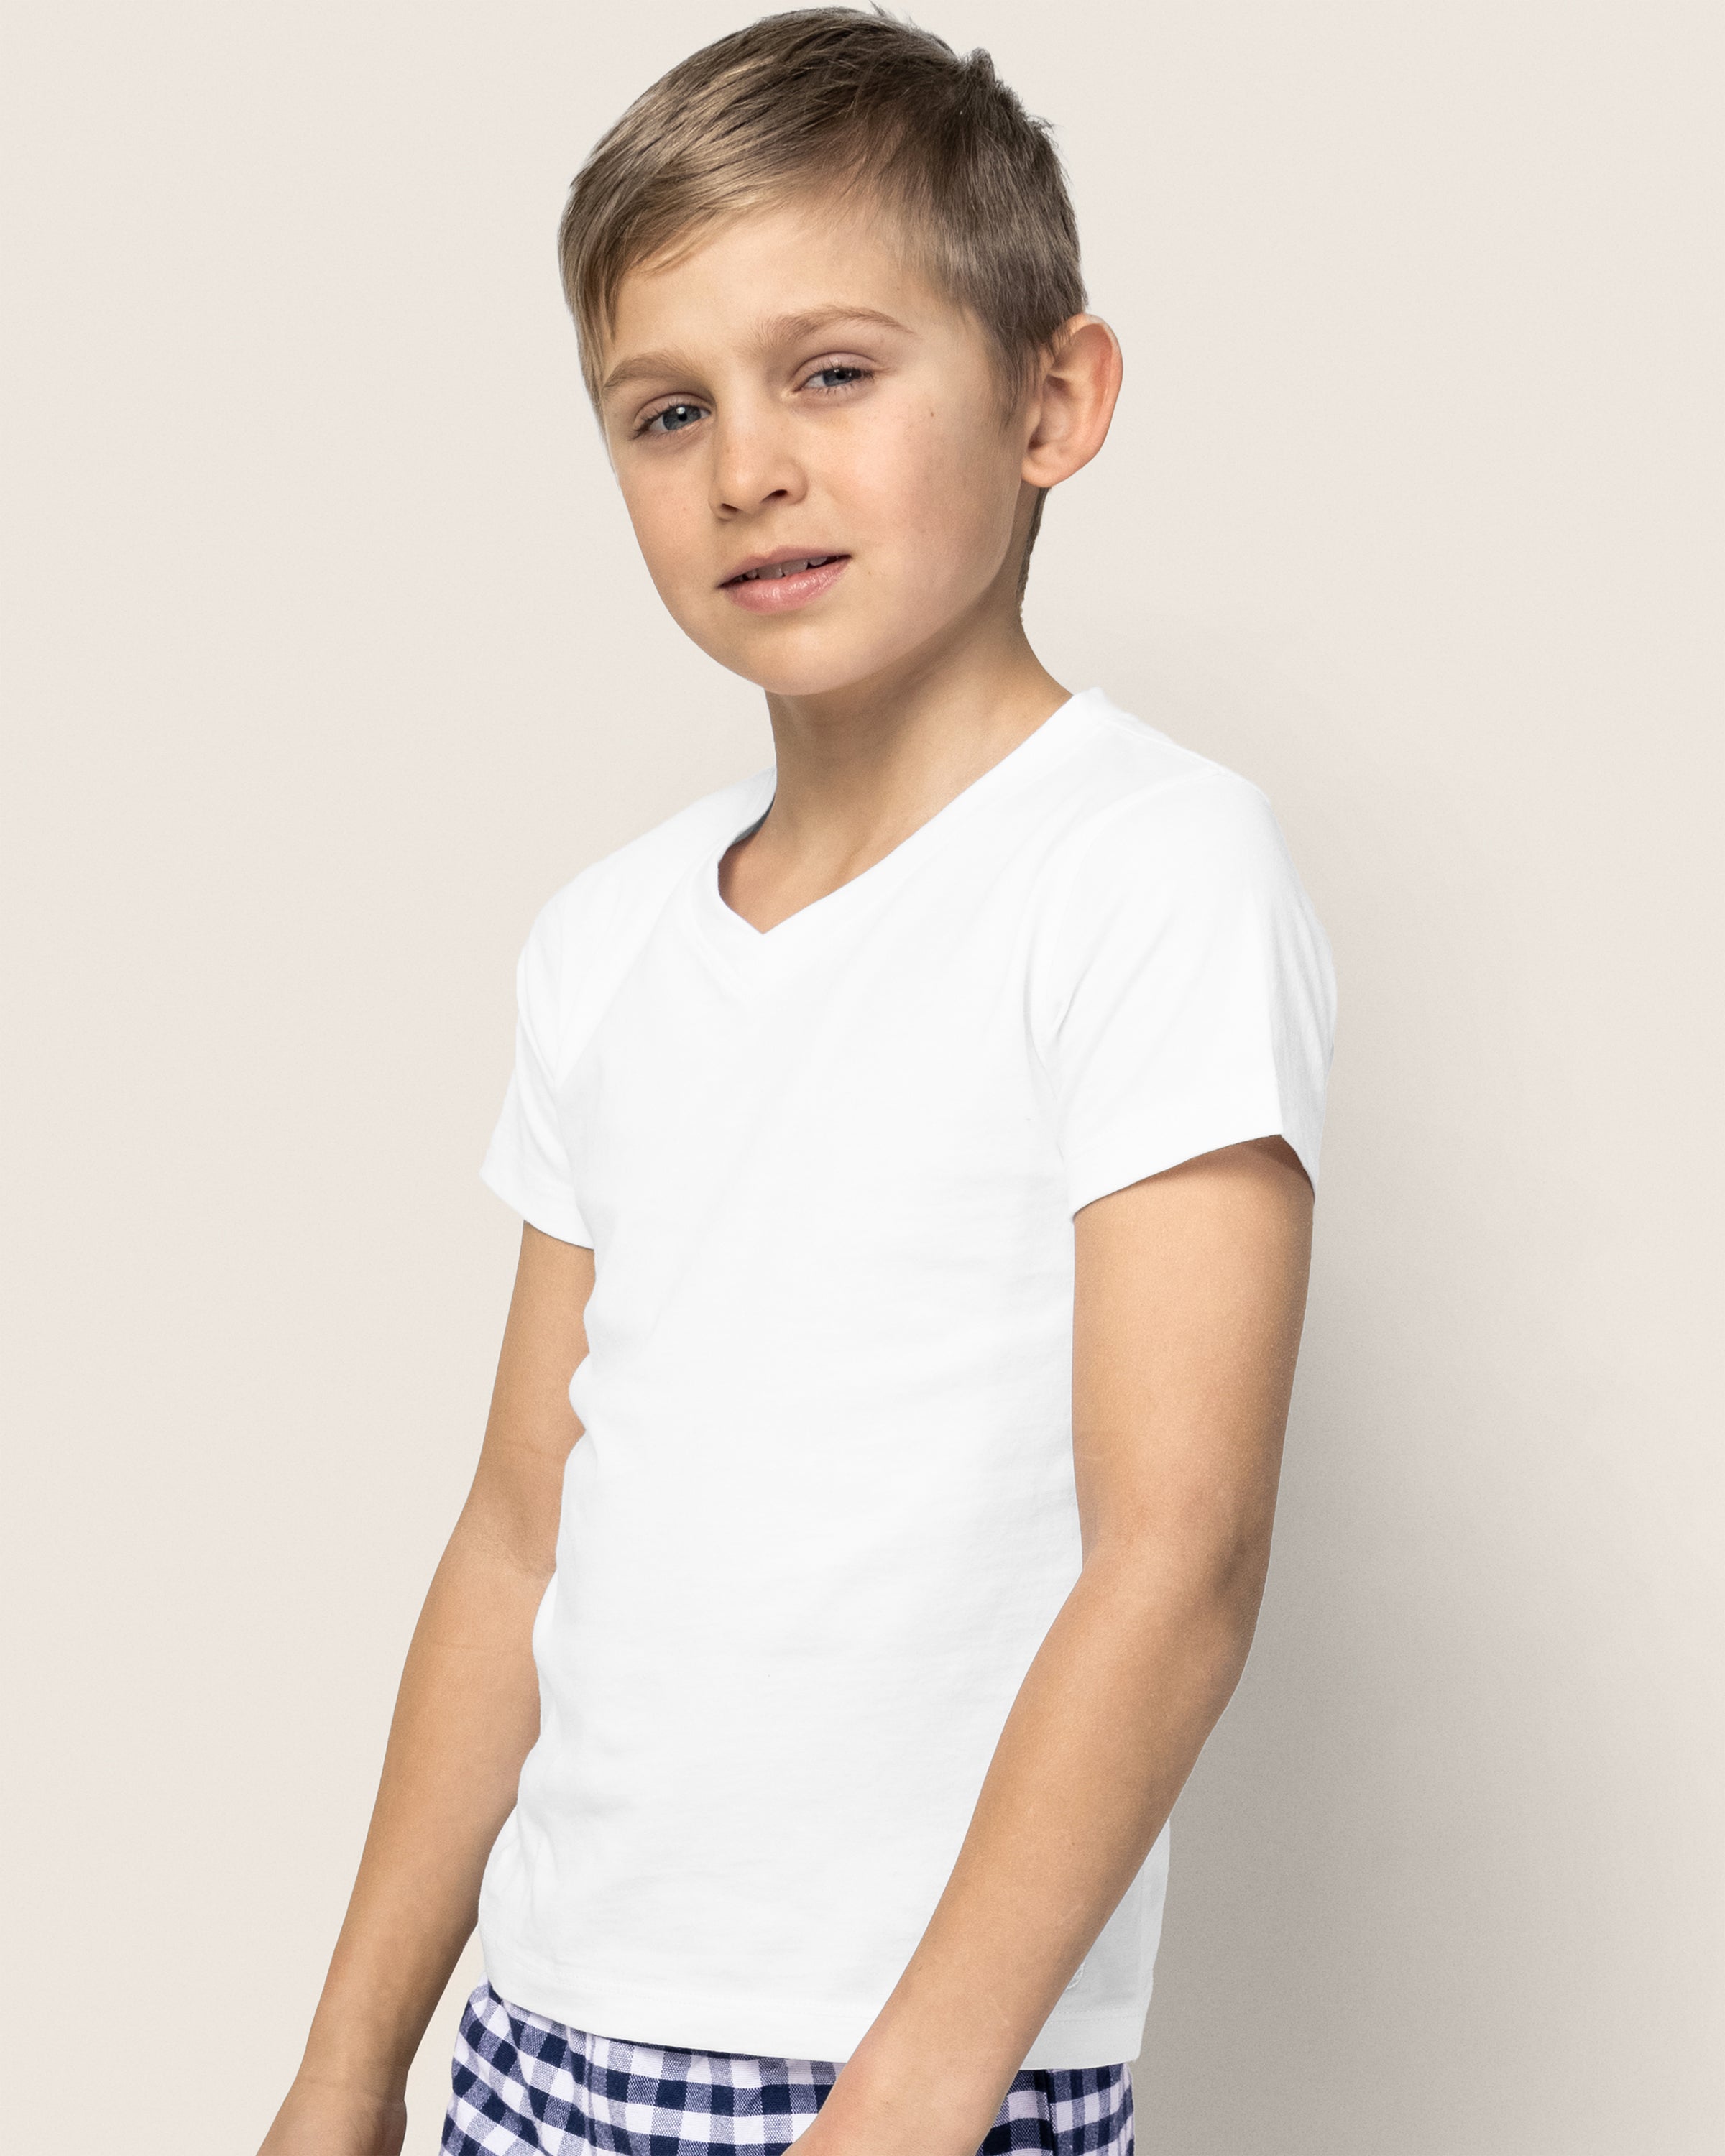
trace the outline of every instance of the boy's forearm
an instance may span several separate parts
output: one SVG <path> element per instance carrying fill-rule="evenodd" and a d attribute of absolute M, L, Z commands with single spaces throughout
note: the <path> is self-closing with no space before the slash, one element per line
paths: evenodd
<path fill-rule="evenodd" d="M 1250 1645 L 1263 1572 L 1260 1561 L 1170 1568 L 1168 1551 L 1129 1545 L 1089 1561 L 1033 1662 L 1008 1718 L 950 1882 L 904 1975 L 839 2078 L 821 2115 L 824 2133 L 890 2156 L 971 2156 L 989 2127 L 1030 2044 L 1150 1848 L 1237 1681 Z"/>
<path fill-rule="evenodd" d="M 513 1804 L 521 1764 L 537 1733 L 538 1702 L 531 1628 L 546 1583 L 466 1517 L 453 1534 L 428 1594 L 405 1663 L 377 1796 L 352 1895 L 308 2041 L 300 2078 L 399 2095 L 421 2036 L 476 1921 L 479 1885 L 490 1845 Z"/>

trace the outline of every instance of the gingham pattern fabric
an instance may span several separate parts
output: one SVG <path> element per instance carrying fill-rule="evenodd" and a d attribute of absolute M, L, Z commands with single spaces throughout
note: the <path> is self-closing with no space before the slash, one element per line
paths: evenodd
<path fill-rule="evenodd" d="M 713 2149 L 739 2149 L 778 2156 L 812 2120 L 839 2071 L 834 2063 L 679 2050 L 593 2035 L 508 2005 L 483 1982 L 464 2009 L 452 2067 L 452 2096 L 441 2138 L 444 2156 L 569 2156 L 591 2148 L 624 2156 L 704 2156 Z M 1133 2156 L 1133 2116 L 1131 2068 L 1116 2065 L 1087 2069 L 1023 2071 L 1017 2076 L 978 2156 L 1034 2149 L 1055 2156 Z"/>

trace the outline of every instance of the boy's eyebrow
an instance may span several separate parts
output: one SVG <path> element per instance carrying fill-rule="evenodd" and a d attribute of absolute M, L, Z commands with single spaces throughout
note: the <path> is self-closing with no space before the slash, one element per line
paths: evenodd
<path fill-rule="evenodd" d="M 855 321 L 907 333 L 906 324 L 878 309 L 841 304 L 808 311 L 766 318 L 757 326 L 757 336 L 762 346 L 794 340 L 844 321 Z"/>
<path fill-rule="evenodd" d="M 829 307 L 765 318 L 756 326 L 755 338 L 762 350 L 809 336 L 841 322 L 857 322 L 908 334 L 906 324 L 879 310 L 860 305 L 837 305 Z M 675 352 L 662 349 L 636 354 L 624 360 L 606 375 L 601 385 L 602 395 L 639 379 L 690 371 L 688 361 Z"/>

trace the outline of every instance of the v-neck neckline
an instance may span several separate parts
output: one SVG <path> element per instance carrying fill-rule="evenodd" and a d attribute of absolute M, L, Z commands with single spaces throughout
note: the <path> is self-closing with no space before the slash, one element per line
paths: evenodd
<path fill-rule="evenodd" d="M 693 893 L 697 916 L 708 946 L 745 973 L 773 973 L 820 947 L 829 933 L 896 888 L 991 798 L 1060 757 L 1070 748 L 1101 691 L 1094 688 L 1075 693 L 1015 746 L 875 863 L 764 931 L 756 927 L 727 904 L 720 890 L 719 866 L 727 850 L 764 819 L 777 791 L 776 762 L 753 775 L 742 797 L 743 815 L 711 847 L 696 870 Z"/>

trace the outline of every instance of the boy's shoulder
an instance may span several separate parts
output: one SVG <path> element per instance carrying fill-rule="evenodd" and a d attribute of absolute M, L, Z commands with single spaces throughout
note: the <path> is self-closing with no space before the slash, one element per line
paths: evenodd
<path fill-rule="evenodd" d="M 684 874 L 708 851 L 742 829 L 767 804 L 773 778 L 771 767 L 715 790 L 590 864 L 553 893 L 536 915 L 517 962 L 517 997 L 522 1019 L 537 1034 L 547 1068 L 559 1075 L 590 1034 Z"/>
<path fill-rule="evenodd" d="M 1138 880 L 1147 874 L 1178 880 L 1203 858 L 1219 867 L 1281 843 L 1269 800 L 1253 781 L 1117 706 L 1099 689 L 1079 697 L 1084 723 L 1076 753 L 1065 760 L 1049 834 L 1060 863 L 1084 880 Z"/>
<path fill-rule="evenodd" d="M 644 911 L 655 911 L 688 869 L 728 835 L 734 836 L 766 803 L 773 782 L 771 766 L 710 792 L 598 859 L 557 890 L 544 904 L 533 927 L 536 937 L 588 936 Z"/>
<path fill-rule="evenodd" d="M 1200 781 L 1222 796 L 1239 798 L 1258 792 L 1250 782 L 1224 765 L 1180 743 L 1149 722 L 1119 707 L 1101 689 L 1091 689 L 1074 699 L 1086 721 L 1077 753 L 1067 764 L 1074 807 L 1085 817 L 1110 814 L 1126 805 L 1149 807 L 1174 788 Z"/>

